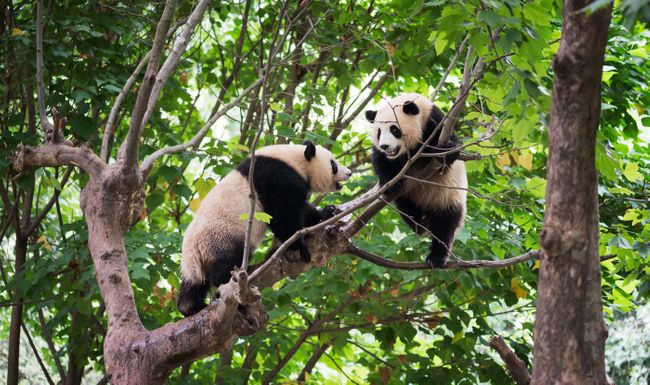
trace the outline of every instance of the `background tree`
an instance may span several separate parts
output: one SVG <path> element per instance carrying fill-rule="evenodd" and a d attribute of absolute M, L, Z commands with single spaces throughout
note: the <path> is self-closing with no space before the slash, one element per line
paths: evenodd
<path fill-rule="evenodd" d="M 292 380 L 319 383 L 509 383 L 500 358 L 488 348 L 488 339 L 500 333 L 527 365 L 531 362 L 533 321 L 539 263 L 533 259 L 503 269 L 419 270 L 427 242 L 409 232 L 389 206 L 363 226 L 338 228 L 359 231 L 350 247 L 342 233 L 313 246 L 316 266 L 284 262 L 282 273 L 276 263 L 257 280 L 268 315 L 267 326 L 250 337 L 231 339 L 253 330 L 231 330 L 232 305 L 214 306 L 194 320 L 182 321 L 174 306 L 182 232 L 208 189 L 247 155 L 259 131 L 259 145 L 312 139 L 328 146 L 358 173 L 341 193 L 316 198 L 321 204 L 350 202 L 376 182 L 368 168 L 369 141 L 359 112 L 379 97 L 409 90 L 432 95 L 445 112 L 452 108 L 464 78 L 468 91 L 462 123 L 456 129 L 470 152 L 483 154 L 481 160 L 469 161 L 470 197 L 466 228 L 457 239 L 451 266 L 462 260 L 500 260 L 519 254 L 531 259 L 540 247 L 548 155 L 547 126 L 551 109 L 552 59 L 560 44 L 561 6 L 553 1 L 448 4 L 437 2 L 309 2 L 139 3 L 110 4 L 76 1 L 44 4 L 41 19 L 34 4 L 8 2 L 3 5 L 1 159 L 3 313 L 0 332 L 7 336 L 8 383 L 17 383 L 21 359 L 34 352 L 44 382 L 80 383 L 82 378 L 128 366 L 137 382 L 137 363 L 158 345 L 163 360 L 153 367 L 159 379 L 187 360 L 209 355 L 191 366 L 189 373 L 171 372 L 170 382 L 272 383 Z M 603 307 L 607 323 L 647 300 L 648 196 L 648 33 L 643 25 L 620 26 L 626 21 L 615 9 L 604 57 L 601 125 L 595 139 L 600 217 L 599 254 L 617 256 L 602 263 Z M 48 144 L 23 153 L 23 167 L 33 163 L 55 165 L 33 154 L 58 154 L 58 165 L 81 159 L 83 171 L 73 167 L 14 170 L 11 158 L 20 143 L 34 147 L 43 142 Z M 380 255 L 409 270 L 391 269 L 345 254 L 346 250 L 363 255 Z M 42 67 L 36 64 L 38 19 L 43 20 Z M 166 350 L 163 335 L 174 330 L 186 333 Z M 59 111 L 50 124 L 44 118 L 53 106 Z M 260 249 L 252 262 L 260 262 L 267 248 Z M 37 92 L 39 68 L 42 72 L 42 92 Z M 232 350 L 211 354 L 233 342 Z M 151 345 L 129 345 L 150 338 Z M 279 281 L 284 272 L 294 277 Z M 117 292 L 134 294 L 120 299 Z"/>

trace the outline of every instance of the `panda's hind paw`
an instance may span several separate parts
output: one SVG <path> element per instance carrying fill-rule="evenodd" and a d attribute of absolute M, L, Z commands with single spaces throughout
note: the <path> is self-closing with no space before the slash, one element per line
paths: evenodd
<path fill-rule="evenodd" d="M 441 256 L 436 256 L 428 255 L 426 259 L 426 263 L 433 269 L 439 269 L 443 268 L 446 264 L 447 260 L 446 256 L 439 257 Z"/>

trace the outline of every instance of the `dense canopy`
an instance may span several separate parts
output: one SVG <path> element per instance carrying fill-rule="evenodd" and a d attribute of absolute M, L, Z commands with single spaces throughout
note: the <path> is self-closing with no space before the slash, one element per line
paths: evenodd
<path fill-rule="evenodd" d="M 161 60 L 181 54 L 144 126 L 138 157 L 142 161 L 159 149 L 195 140 L 182 152 L 166 155 L 149 164 L 144 209 L 125 235 L 129 274 L 140 319 L 149 330 L 183 318 L 176 309 L 181 241 L 185 230 L 208 191 L 257 146 L 311 140 L 327 147 L 355 173 L 340 192 L 312 197 L 316 205 L 339 204 L 355 199 L 377 183 L 369 162 L 371 143 L 363 111 L 384 97 L 412 91 L 431 96 L 442 111 L 449 111 L 458 95 L 466 66 L 475 70 L 456 133 L 466 146 L 469 187 L 466 226 L 457 236 L 451 260 L 501 260 L 539 250 L 545 205 L 549 126 L 553 85 L 552 62 L 560 44 L 563 6 L 559 1 L 306 1 L 211 1 L 184 50 L 175 50 L 196 2 L 178 1 Z M 533 259 L 505 268 L 392 270 L 348 254 L 340 254 L 292 279 L 284 279 L 261 291 L 269 323 L 254 335 L 238 338 L 230 351 L 211 355 L 171 374 L 170 384 L 216 383 L 421 384 L 512 384 L 499 355 L 489 348 L 490 339 L 499 333 L 529 368 L 532 363 L 532 338 L 539 260 Z M 0 148 L 1 195 L 0 376 L 4 381 L 12 305 L 23 303 L 19 368 L 27 383 L 105 381 L 102 344 L 108 323 L 88 247 L 88 230 L 80 208 L 80 193 L 90 178 L 74 166 L 34 168 L 32 172 L 16 172 L 11 159 L 20 143 L 36 146 L 44 140 L 37 99 L 37 2 L 9 2 L 2 4 Z M 610 335 L 607 347 L 607 374 L 618 384 L 642 384 L 650 374 L 650 330 L 648 324 L 650 229 L 650 36 L 646 5 L 630 0 L 614 7 L 603 64 L 601 115 L 596 147 L 599 213 L 603 308 Z M 113 163 L 127 133 L 164 2 L 99 2 L 75 0 L 43 4 L 43 53 L 44 107 L 65 119 L 63 135 L 75 145 L 84 144 Z M 423 262 L 429 238 L 413 234 L 390 203 L 352 239 L 354 246 L 395 262 Z M 272 242 L 270 234 L 251 262 L 261 263 Z"/>

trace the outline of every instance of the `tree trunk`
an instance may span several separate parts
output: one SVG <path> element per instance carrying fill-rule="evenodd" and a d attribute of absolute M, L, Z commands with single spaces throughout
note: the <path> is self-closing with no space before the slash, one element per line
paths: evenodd
<path fill-rule="evenodd" d="M 11 315 L 9 339 L 8 343 L 7 380 L 7 385 L 17 385 L 19 381 L 20 335 L 21 334 L 22 314 L 23 308 L 22 299 L 17 288 L 11 298 L 13 302 Z M 15 276 L 21 272 L 26 260 L 27 246 L 28 238 L 21 235 L 20 229 L 16 229 L 15 256 Z"/>
<path fill-rule="evenodd" d="M 549 153 L 546 198 L 547 204 L 541 242 L 543 250 L 539 277 L 537 311 L 535 324 L 533 385 L 560 384 L 606 384 L 604 349 L 606 334 L 602 313 L 600 264 L 598 252 L 599 226 L 597 193 L 598 177 L 595 166 L 595 143 L 600 113 L 600 84 L 611 8 L 607 7 L 591 14 L 581 11 L 590 1 L 567 1 L 564 5 L 564 22 L 561 44 L 553 65 L 555 71 L 552 114 L 549 132 Z"/>

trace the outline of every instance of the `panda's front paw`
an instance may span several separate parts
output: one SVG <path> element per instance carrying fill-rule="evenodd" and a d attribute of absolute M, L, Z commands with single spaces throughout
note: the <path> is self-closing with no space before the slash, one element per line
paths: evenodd
<path fill-rule="evenodd" d="M 321 216 L 323 221 L 331 218 L 340 212 L 336 206 L 334 205 L 327 205 L 321 209 Z"/>
<path fill-rule="evenodd" d="M 444 267 L 447 261 L 447 259 L 446 255 L 442 256 L 438 256 L 430 255 L 426 257 L 426 263 L 433 269 L 439 269 Z"/>

